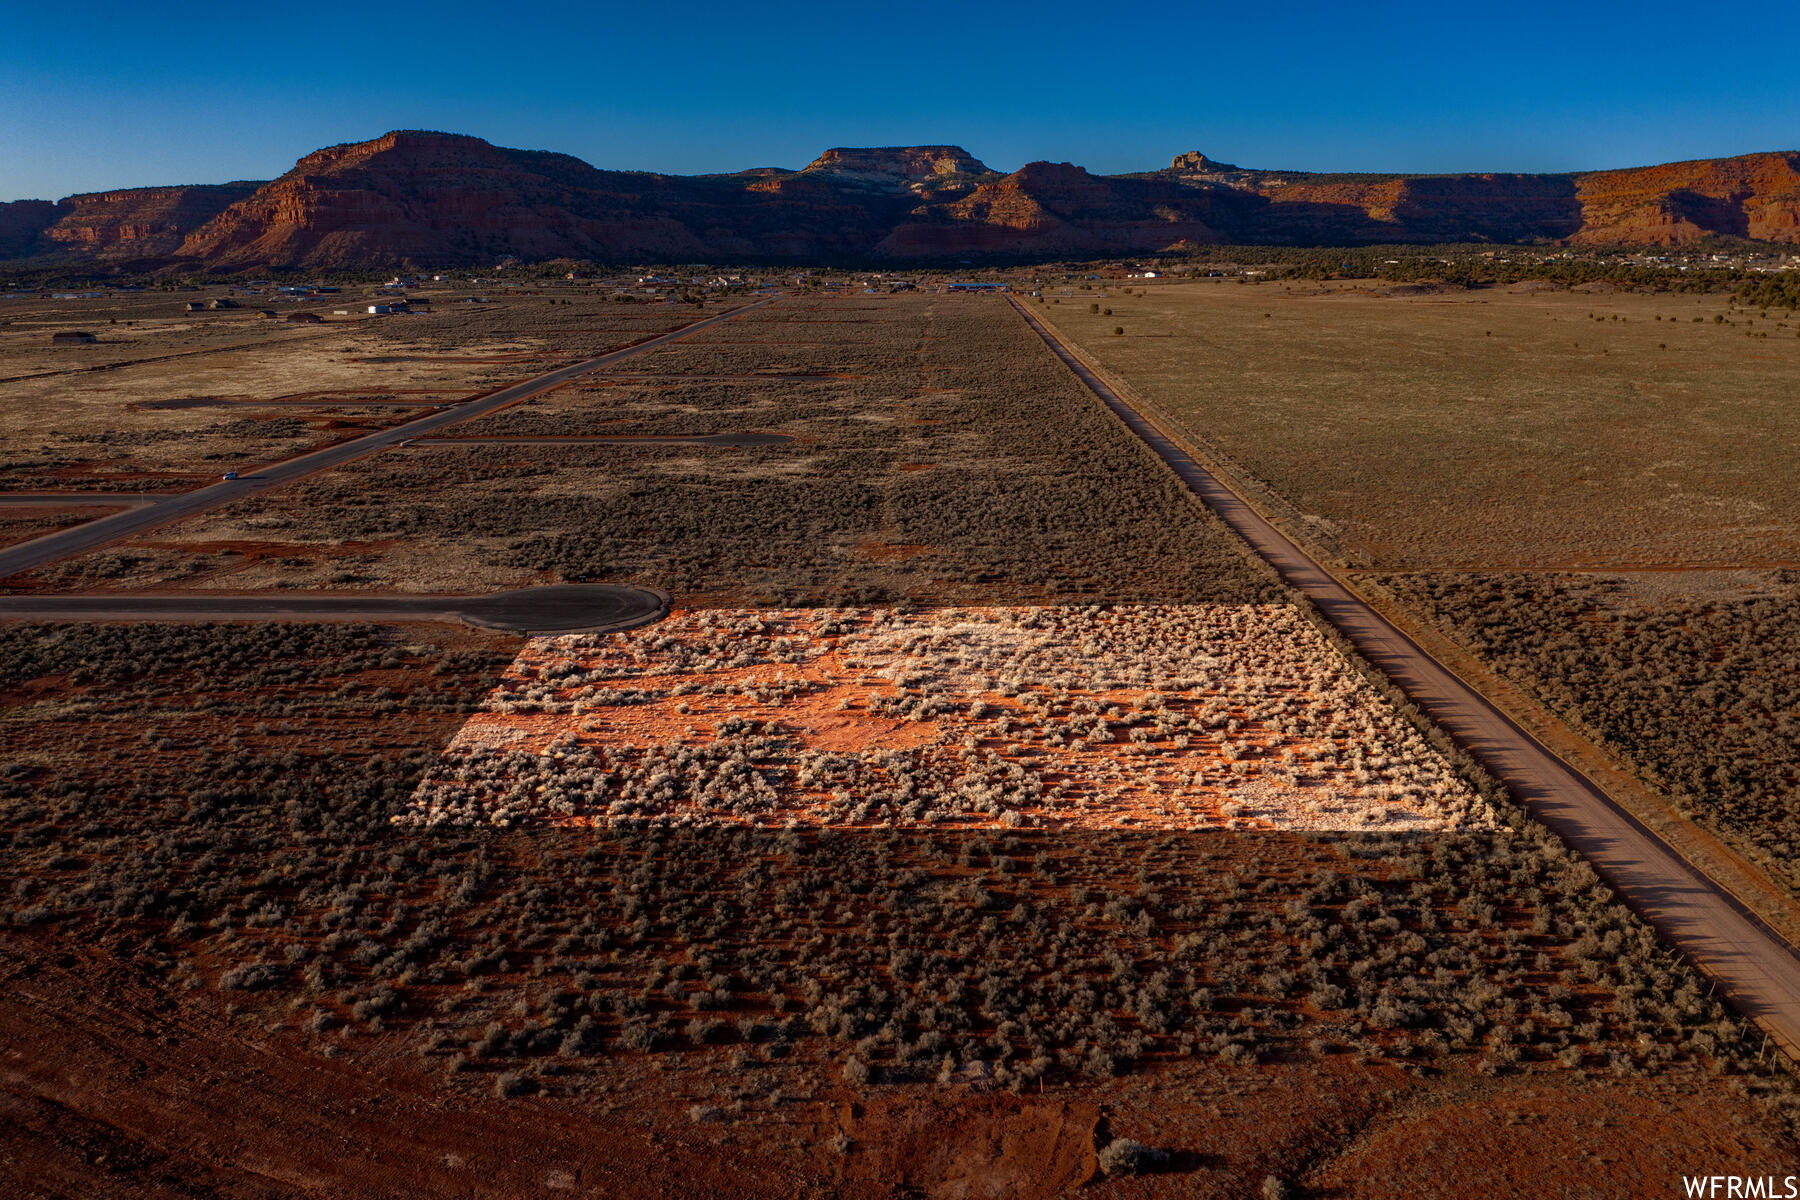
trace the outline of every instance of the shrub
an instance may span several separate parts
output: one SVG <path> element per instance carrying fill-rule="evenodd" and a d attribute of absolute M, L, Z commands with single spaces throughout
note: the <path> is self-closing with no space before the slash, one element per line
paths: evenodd
<path fill-rule="evenodd" d="M 502 1072 L 494 1078 L 493 1093 L 497 1098 L 508 1098 L 531 1093 L 538 1090 L 538 1082 L 532 1077 L 523 1073 L 511 1072 Z"/>
<path fill-rule="evenodd" d="M 1170 1156 L 1167 1151 L 1152 1148 L 1131 1139 L 1119 1138 L 1111 1141 L 1097 1153 L 1100 1170 L 1108 1176 L 1127 1176 L 1149 1173 L 1167 1165 Z"/>
<path fill-rule="evenodd" d="M 276 964 L 266 961 L 256 961 L 228 969 L 221 975 L 220 986 L 227 990 L 261 990 L 273 987 L 280 983 L 286 975 L 285 970 Z"/>

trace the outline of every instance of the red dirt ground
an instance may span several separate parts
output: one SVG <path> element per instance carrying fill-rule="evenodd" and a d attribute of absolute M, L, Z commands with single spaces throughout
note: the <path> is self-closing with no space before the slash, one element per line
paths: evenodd
<path fill-rule="evenodd" d="M 0 1188 L 11 1197 L 395 1197 L 796 1197 L 1035 1198 L 1077 1194 L 1242 1200 L 1271 1175 L 1304 1183 L 1304 1196 L 1354 1198 L 1679 1196 L 1679 1174 L 1785 1174 L 1794 1148 L 1755 1105 L 1706 1075 L 1652 1083 L 1523 1078 L 1427 1081 L 1390 1067 L 1360 1067 L 1350 1061 L 1229 1068 L 1201 1058 L 1130 1078 L 1016 1097 L 963 1086 L 895 1085 L 857 1091 L 833 1083 L 787 1104 L 782 1115 L 724 1110 L 698 1122 L 689 1111 L 694 1091 L 712 1087 L 702 1054 L 672 1070 L 619 1063 L 617 1081 L 586 1100 L 525 1097 L 502 1101 L 456 1095 L 413 1068 L 399 1050 L 364 1049 L 356 1062 L 326 1060 L 197 996 L 179 997 L 154 984 L 154 946 L 51 948 L 22 937 L 0 948 Z M 1096 1175 L 1095 1146 L 1122 1135 L 1172 1152 L 1166 1171 L 1129 1179 Z"/>
<path fill-rule="evenodd" d="M 651 628 L 596 638 L 530 642 L 487 705 L 451 744 L 446 773 L 420 789 L 419 815 L 446 813 L 486 787 L 457 777 L 462 767 L 497 751 L 538 754 L 545 787 L 569 751 L 644 752 L 669 745 L 714 746 L 728 722 L 778 730 L 790 747 L 786 759 L 755 765 L 781 781 L 773 805 L 753 817 L 718 808 L 672 809 L 705 820 L 749 820 L 762 824 L 846 824 L 837 783 L 827 770 L 810 780 L 806 755 L 824 752 L 867 758 L 893 751 L 919 750 L 926 773 L 998 772 L 1042 786 L 1035 798 L 984 812 L 951 803 L 959 829 L 1024 824 L 1066 828 L 1440 828 L 1469 796 L 1441 762 L 1344 673 L 1348 668 L 1321 642 L 1310 650 L 1284 610 L 1225 609 L 1245 645 L 1269 647 L 1272 687 L 1303 713 L 1270 720 L 1251 712 L 1267 688 L 1242 674 L 1256 658 L 1228 661 L 1197 645 L 1190 649 L 1146 612 L 1116 614 L 1115 629 L 1155 640 L 1184 678 L 1164 673 L 1155 683 L 1099 685 L 1100 661 L 1022 624 L 1031 610 L 994 608 L 909 616 L 833 610 L 678 613 Z M 1345 703 L 1376 721 L 1353 740 L 1375 753 L 1375 770 L 1347 766 L 1351 738 L 1325 729 L 1323 696 L 1347 688 Z M 1100 722 L 1099 731 L 1064 735 L 1038 715 L 1053 693 Z M 1000 660 L 1013 663 L 1036 681 L 1007 690 L 988 676 Z M 548 820 L 581 824 L 607 820 L 603 807 L 543 813 Z M 870 557 L 905 559 L 923 547 L 861 545 L 856 550 Z M 848 620 L 844 634 L 823 627 Z"/>

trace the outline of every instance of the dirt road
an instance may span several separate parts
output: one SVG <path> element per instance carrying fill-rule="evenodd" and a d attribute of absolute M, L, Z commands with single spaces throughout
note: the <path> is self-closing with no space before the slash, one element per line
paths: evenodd
<path fill-rule="evenodd" d="M 1025 306 L 1013 298 L 1014 307 L 1057 356 L 1293 588 L 1306 595 L 1367 660 L 1390 677 L 1432 719 L 1501 781 L 1534 817 L 1595 866 L 1605 880 L 1669 942 L 1713 977 L 1742 1013 L 1755 1019 L 1792 1057 L 1800 1053 L 1800 955 L 1727 893 L 1616 804 L 1587 777 L 1558 758 L 1352 592 L 1158 428 L 1157 424 L 1122 398 Z"/>
<path fill-rule="evenodd" d="M 229 504 L 243 498 L 392 447 L 449 425 L 470 420 L 546 391 L 620 361 L 678 341 L 772 302 L 773 297 L 704 319 L 640 343 L 540 375 L 485 396 L 422 417 L 227 480 L 0 550 L 0 579 L 73 556 L 171 522 Z"/>
<path fill-rule="evenodd" d="M 187 593 L 141 594 L 119 593 L 0 596 L 0 620 L 303 620 L 454 620 L 503 631 L 539 634 L 610 631 L 634 627 L 665 615 L 670 597 L 650 589 L 613 585 L 558 585 L 506 591 L 483 596 L 281 592 L 227 594 Z"/>
<path fill-rule="evenodd" d="M 405 444 L 410 448 L 453 447 L 486 445 L 497 446 L 553 445 L 636 446 L 681 445 L 746 448 L 775 446 L 793 442 L 793 436 L 773 433 L 740 432 L 697 435 L 632 435 L 467 437 L 453 436 L 415 439 Z"/>

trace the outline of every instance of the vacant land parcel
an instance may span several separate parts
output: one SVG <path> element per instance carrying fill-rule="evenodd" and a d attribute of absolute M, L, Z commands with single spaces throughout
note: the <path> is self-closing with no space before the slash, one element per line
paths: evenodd
<path fill-rule="evenodd" d="M 1300 284 L 1186 284 L 1091 299 L 1078 294 L 1038 308 L 1212 455 L 1244 489 L 1372 591 L 1393 598 L 1511 679 L 1679 803 L 1705 816 L 1782 879 L 1799 847 L 1800 742 L 1792 728 L 1800 639 L 1800 499 L 1789 479 L 1800 443 L 1800 340 L 1792 313 L 1741 308 L 1720 296 L 1399 288 Z"/>
<path fill-rule="evenodd" d="M 1701 565 L 1738 567 L 1800 559 L 1800 497 L 1788 482 L 1800 443 L 1800 413 L 1788 399 L 1800 388 L 1800 319 L 1784 311 L 1735 310 L 1725 297 L 1478 289 L 1383 296 L 1376 287 L 1207 283 L 1141 288 L 1148 294 L 1052 296 L 1038 311 L 1249 478 L 1260 482 L 1282 511 L 1346 564 L 1395 570 Z"/>
<path fill-rule="evenodd" d="M 338 315 L 325 303 L 225 295 L 226 288 L 204 293 L 128 293 L 80 301 L 0 300 L 0 407 L 6 418 L 0 433 L 0 493 L 42 492 L 150 495 L 187 490 L 225 472 L 285 459 L 687 323 L 694 312 L 669 306 L 621 306 L 592 296 L 552 305 L 535 296 L 500 297 L 483 304 L 443 304 L 439 311 L 375 318 L 345 299 L 350 315 Z M 76 323 L 96 333 L 92 343 L 55 344 L 54 334 Z M 188 312 L 210 297 L 235 307 Z M 253 304 L 280 304 L 274 319 L 260 316 Z M 31 532 L 17 514 L 8 514 L 22 535 Z M 47 528 L 60 523 L 51 512 L 40 523 Z M 282 318 L 305 315 L 316 319 L 298 324 Z"/>
<path fill-rule="evenodd" d="M 972 1169 L 1007 1180 L 1009 1194 L 1047 1196 L 1094 1175 L 1105 1131 L 1178 1152 L 1180 1172 L 1159 1182 L 1186 1195 L 1239 1197 L 1270 1176 L 1366 1196 L 1413 1194 L 1424 1170 L 1405 1146 L 1429 1136 L 1453 1162 L 1493 1144 L 1492 1122 L 1509 1129 L 1497 1169 L 1542 1181 L 1535 1155 L 1578 1165 L 1604 1136 L 1611 1169 L 1648 1187 L 1692 1156 L 1744 1170 L 1791 1153 L 1781 1082 L 1760 1073 L 1738 1025 L 1583 868 L 1552 844 L 1509 833 L 1367 834 L 1002 827 L 858 828 L 852 812 L 813 829 L 673 823 L 419 827 L 405 820 L 460 714 L 496 685 L 510 647 L 490 636 L 400 627 L 17 627 L 4 631 L 3 855 L 11 887 L 0 1013 L 11 1042 L 47 1048 L 9 1068 L 9 1180 L 57 1175 L 78 1191 L 232 1172 L 252 1144 L 270 1173 L 328 1180 L 335 1195 L 390 1194 L 395 1172 L 511 1194 L 557 1194 L 544 1180 L 579 1176 L 625 1196 L 719 1176 L 812 1194 L 894 1195 L 896 1178 L 942 1196 Z M 995 1158 L 991 1146 L 1040 1137 L 1045 1167 Z M 211 1069 L 220 1081 L 203 1093 L 172 1083 Z M 497 1159 L 474 1149 L 493 1137 L 524 1148 Z"/>
<path fill-rule="evenodd" d="M 754 826 L 972 829 L 1257 828 L 1394 831 L 1493 826 L 1493 813 L 1292 607 L 1279 605 L 992 608 L 911 613 L 844 609 L 681 613 L 638 635 L 534 641 L 414 800 L 413 823 L 749 824 Z"/>
<path fill-rule="evenodd" d="M 679 603 L 669 620 L 628 635 L 530 641 L 398 626 L 0 626 L 0 868 L 7 876 L 0 1040 L 53 1047 L 6 1071 L 9 1171 L 96 1193 L 226 1176 L 245 1195 L 277 1191 L 239 1172 L 252 1146 L 263 1175 L 355 1197 L 420 1187 L 505 1194 L 967 1195 L 975 1178 L 1002 1194 L 1046 1197 L 1091 1180 L 1098 1194 L 1238 1197 L 1292 1186 L 1359 1196 L 1411 1195 L 1437 1174 L 1410 1157 L 1421 1142 L 1562 1191 L 1603 1135 L 1617 1176 L 1647 1190 L 1694 1160 L 1746 1172 L 1793 1155 L 1786 1089 L 1706 986 L 1557 844 L 1524 831 L 1327 644 L 1260 566 L 1056 363 L 998 297 L 788 299 L 480 421 L 384 454 L 15 584 L 475 589 L 586 576 L 669 587 Z M 650 444 L 649 437 L 783 434 L 760 444 Z"/>
<path fill-rule="evenodd" d="M 666 587 L 682 602 L 825 603 L 886 601 L 1267 600 L 1278 594 L 1268 574 L 1065 374 L 997 299 L 784 301 L 431 440 L 378 456 L 41 573 L 40 583 L 259 587 L 325 584 L 413 591 L 474 591 L 565 579 L 596 578 Z M 790 440 L 760 445 L 671 444 L 651 438 L 735 433 L 779 434 Z M 793 378 L 802 361 L 829 367 L 829 378 Z M 527 443 L 519 435 L 605 439 Z"/>

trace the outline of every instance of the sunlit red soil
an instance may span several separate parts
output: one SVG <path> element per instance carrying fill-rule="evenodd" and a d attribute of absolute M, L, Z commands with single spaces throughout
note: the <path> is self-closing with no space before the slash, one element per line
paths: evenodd
<path fill-rule="evenodd" d="M 937 824 L 958 827 L 1409 829 L 1487 826 L 1492 818 L 1451 769 L 1293 609 L 1281 606 L 994 607 L 907 613 L 870 609 L 680 611 L 656 626 L 614 635 L 536 639 L 417 791 L 408 823 L 740 823 L 770 826 Z"/>

